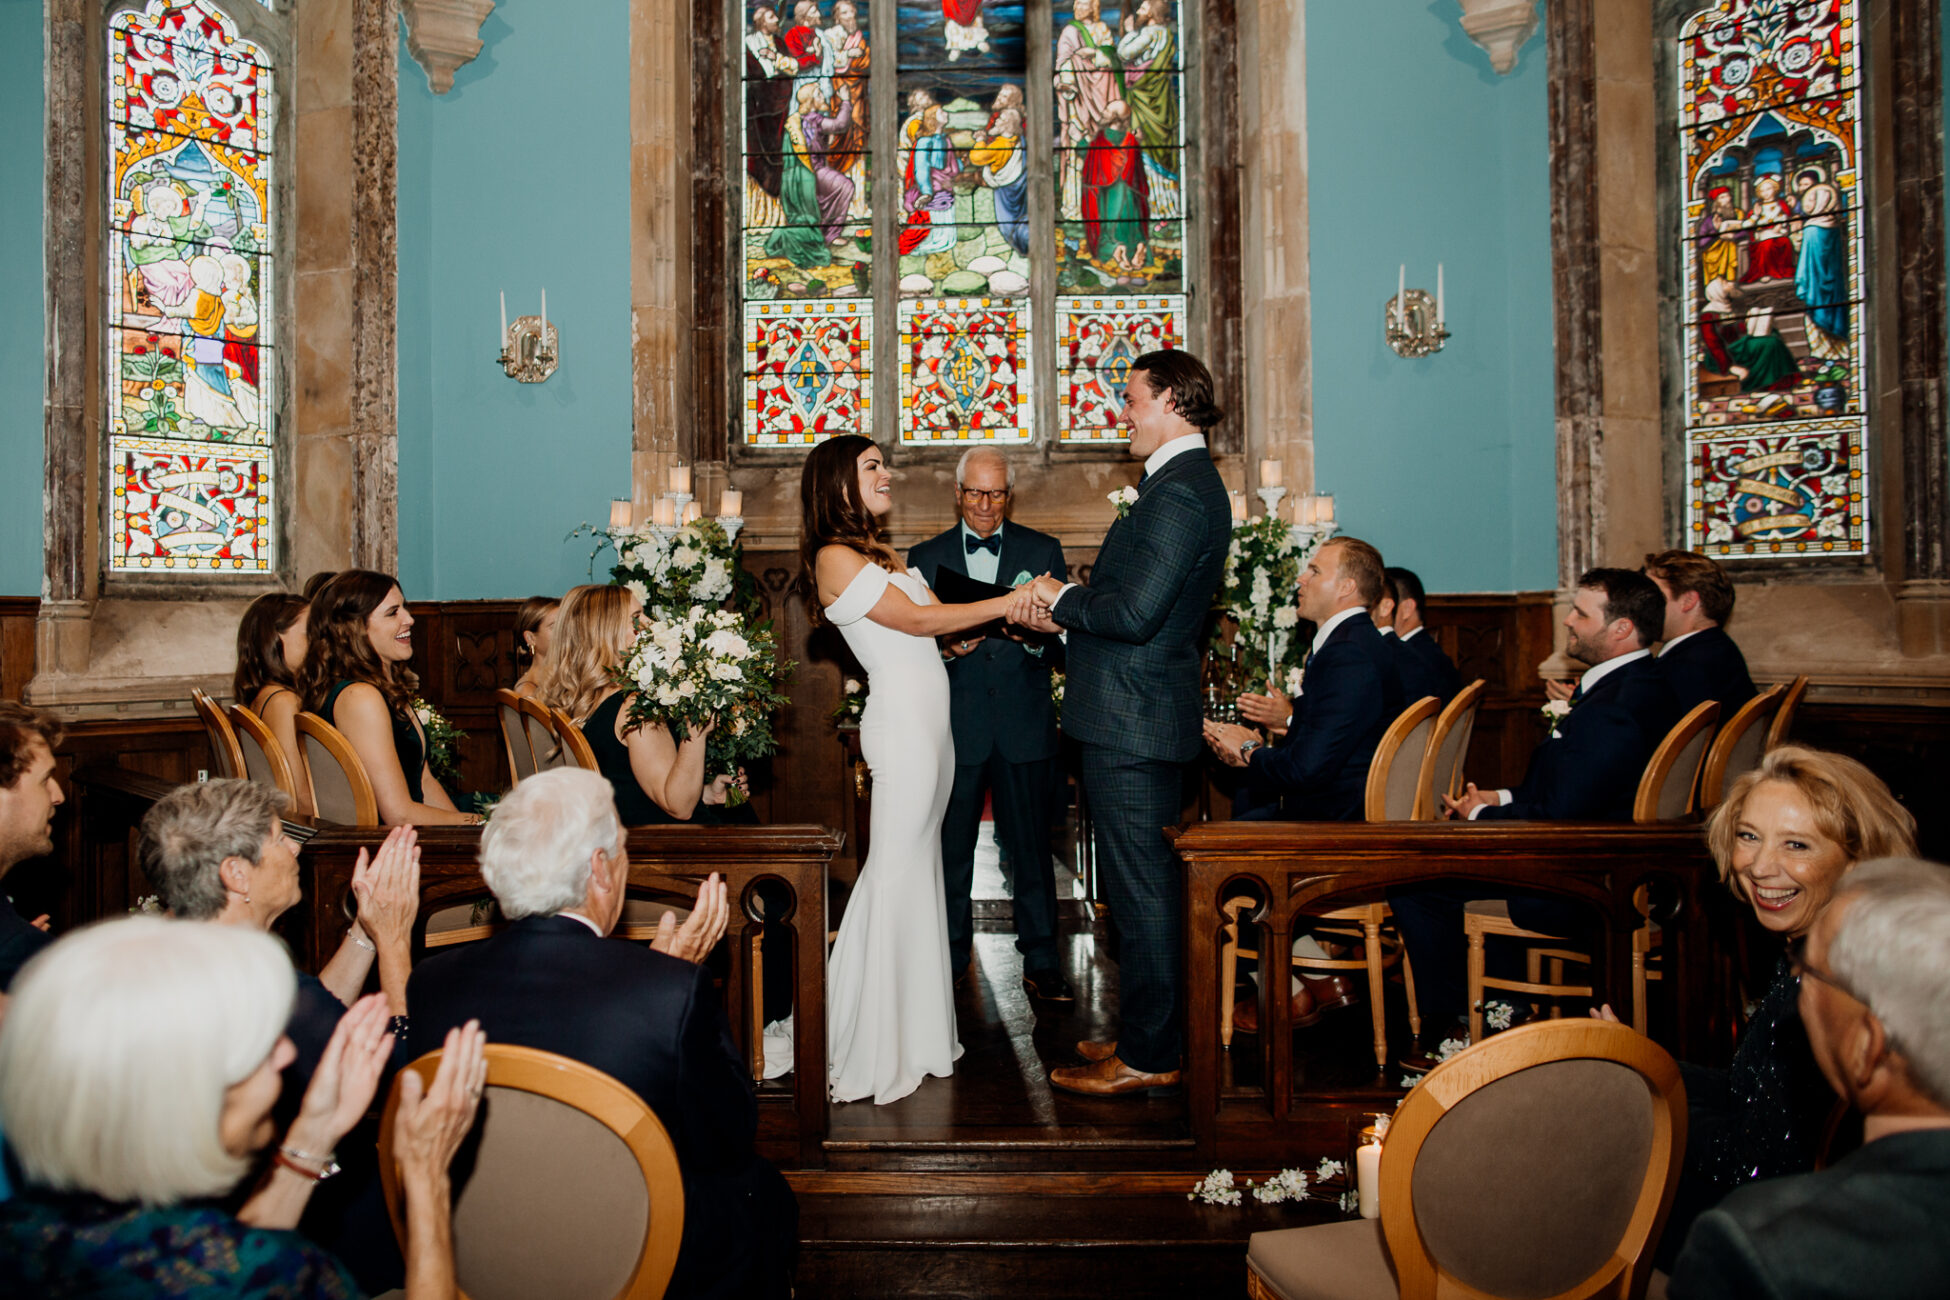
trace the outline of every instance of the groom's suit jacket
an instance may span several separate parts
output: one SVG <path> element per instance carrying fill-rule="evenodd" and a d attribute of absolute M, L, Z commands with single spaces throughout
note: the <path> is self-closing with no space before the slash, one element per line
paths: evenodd
<path fill-rule="evenodd" d="M 994 751 L 1007 763 L 1022 763 L 1056 757 L 1058 738 L 1049 680 L 1050 671 L 1062 663 L 1063 646 L 1053 638 L 1041 642 L 1040 654 L 1007 637 L 991 635 L 974 651 L 946 664 L 951 687 L 951 724 L 958 765 L 984 763 Z M 1046 572 L 1063 581 L 1068 575 L 1060 541 L 1009 520 L 1002 526 L 997 582 L 1012 586 L 1018 575 L 1038 576 Z M 932 588 L 941 569 L 967 574 L 966 549 L 960 523 L 951 529 L 910 549 L 908 561 Z"/>
<path fill-rule="evenodd" d="M 1138 501 L 1107 532 L 1087 586 L 1074 587 L 1059 598 L 1052 612 L 1053 621 L 1068 630 L 1068 672 L 1061 727 L 1076 739 L 1156 761 L 1188 762 L 1203 750 L 1202 718 L 1198 691 L 1205 626 L 1221 577 L 1230 540 L 1231 516 L 1228 494 L 1207 450 L 1194 449 L 1175 456 L 1138 486 Z"/>

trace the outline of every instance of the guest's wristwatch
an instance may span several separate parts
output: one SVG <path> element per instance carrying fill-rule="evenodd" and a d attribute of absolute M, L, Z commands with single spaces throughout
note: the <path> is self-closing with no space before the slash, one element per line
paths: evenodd
<path fill-rule="evenodd" d="M 1261 747 L 1263 742 L 1256 738 L 1248 738 L 1239 747 L 1238 752 L 1242 763 L 1248 763 L 1254 750 Z"/>

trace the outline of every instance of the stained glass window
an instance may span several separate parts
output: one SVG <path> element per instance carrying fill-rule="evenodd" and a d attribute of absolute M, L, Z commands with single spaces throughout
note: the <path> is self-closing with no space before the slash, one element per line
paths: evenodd
<path fill-rule="evenodd" d="M 232 18 L 206 0 L 151 0 L 144 9 L 116 14 L 109 23 L 108 84 L 110 178 L 106 320 L 110 345 L 107 402 L 108 568 L 116 572 L 268 572 L 276 565 L 274 483 L 278 411 L 275 321 L 273 140 L 276 88 L 266 51 L 239 36 Z"/>
<path fill-rule="evenodd" d="M 745 445 L 765 448 L 809 443 L 839 431 L 873 433 L 870 410 L 891 408 L 878 431 L 911 445 L 998 441 L 1114 442 L 1125 436 L 1115 420 L 1128 361 L 1150 347 L 1186 345 L 1185 64 L 1179 6 L 1171 0 L 1121 0 L 1106 14 L 1097 0 L 1058 0 L 1049 19 L 1050 43 L 1033 48 L 1024 0 L 881 0 L 873 7 L 892 43 L 875 51 L 866 0 L 746 0 L 742 13 L 742 273 Z M 874 158 L 889 160 L 875 193 Z"/>
<path fill-rule="evenodd" d="M 1860 28 L 1857 0 L 1724 0 L 1692 17 L 1679 33 L 1678 120 L 1683 213 L 1679 228 L 1686 308 L 1681 322 L 1686 440 L 1685 541 L 1693 549 L 1721 558 L 1866 555 L 1869 548 L 1867 342 L 1863 332 L 1865 164 L 1862 154 Z"/>

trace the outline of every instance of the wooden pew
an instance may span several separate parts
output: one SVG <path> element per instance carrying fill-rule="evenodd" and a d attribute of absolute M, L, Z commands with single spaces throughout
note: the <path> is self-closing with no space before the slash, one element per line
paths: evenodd
<path fill-rule="evenodd" d="M 1388 887 L 1434 877 L 1458 877 L 1534 889 L 1591 903 L 1603 921 L 1601 951 L 1594 955 L 1599 996 L 1618 1006 L 1630 1005 L 1631 932 L 1644 922 L 1632 899 L 1642 884 L 1677 903 L 1659 914 L 1679 1024 L 1666 1046 L 1682 1059 L 1717 1062 L 1732 1034 L 1708 957 L 1708 913 L 1725 894 L 1698 827 L 1604 823 L 1339 823 L 1205 822 L 1166 832 L 1186 866 L 1186 1084 L 1193 1141 L 1204 1157 L 1221 1163 L 1255 1149 L 1334 1149 L 1326 1134 L 1345 1126 L 1349 1105 L 1369 1111 L 1393 1106 L 1379 1094 L 1365 1099 L 1295 1097 L 1293 1040 L 1286 997 L 1266 997 L 1266 1028 L 1257 1038 L 1265 1087 L 1256 1094 L 1221 1093 L 1218 968 L 1222 902 L 1248 886 L 1269 901 L 1257 923 L 1264 927 L 1260 952 L 1287 953 L 1304 912 L 1362 897 L 1379 899 Z"/>
<path fill-rule="evenodd" d="M 821 1165 L 827 1120 L 825 965 L 827 866 L 843 843 L 839 833 L 816 825 L 743 827 L 658 826 L 632 829 L 627 838 L 631 894 L 687 903 L 709 872 L 720 872 L 729 887 L 733 910 L 727 937 L 733 956 L 725 989 L 728 1018 L 747 1059 L 761 1051 L 762 1030 L 751 985 L 750 943 L 760 927 L 754 886 L 772 879 L 791 891 L 793 902 L 788 916 L 769 918 L 791 929 L 792 953 L 767 951 L 766 961 L 791 961 L 794 973 L 795 1068 L 791 1090 L 760 1088 L 760 1146 L 768 1157 L 787 1165 Z M 74 805 L 64 823 L 62 853 L 70 874 L 74 923 L 127 911 L 148 890 L 133 856 L 141 816 L 175 785 L 118 767 L 88 766 L 76 772 Z M 351 828 L 295 817 L 286 819 L 286 832 L 300 844 L 301 900 L 278 923 L 300 966 L 314 973 L 336 949 L 351 921 L 345 902 L 359 851 L 378 849 L 388 828 Z M 488 896 L 478 868 L 479 827 L 421 827 L 421 920 L 438 908 Z"/>

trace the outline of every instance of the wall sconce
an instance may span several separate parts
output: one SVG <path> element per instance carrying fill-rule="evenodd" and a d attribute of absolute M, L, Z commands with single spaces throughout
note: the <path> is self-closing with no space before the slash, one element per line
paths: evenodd
<path fill-rule="evenodd" d="M 1443 269 L 1439 263 L 1436 295 L 1432 297 L 1424 290 L 1406 288 L 1405 263 L 1398 274 L 1398 294 L 1385 305 L 1385 336 L 1390 347 L 1404 358 L 1420 358 L 1441 350 L 1451 334 L 1444 328 Z"/>
<path fill-rule="evenodd" d="M 556 371 L 558 360 L 558 337 L 555 328 L 549 324 L 546 315 L 546 289 L 542 291 L 540 316 L 518 316 L 511 331 L 506 316 L 505 291 L 501 295 L 501 350 L 496 360 L 507 376 L 523 383 L 542 383 Z"/>

